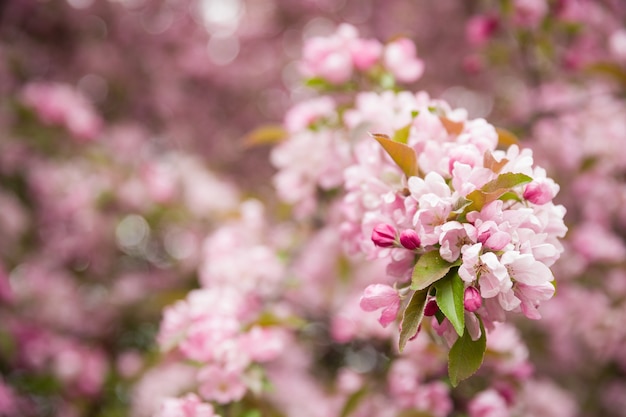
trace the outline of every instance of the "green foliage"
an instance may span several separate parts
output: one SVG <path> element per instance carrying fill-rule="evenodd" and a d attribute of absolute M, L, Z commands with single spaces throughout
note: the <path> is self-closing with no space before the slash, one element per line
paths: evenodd
<path fill-rule="evenodd" d="M 522 173 L 505 173 L 499 175 L 497 178 L 489 182 L 479 189 L 472 192 L 467 195 L 467 199 L 473 202 L 466 208 L 466 212 L 475 211 L 480 211 L 486 205 L 500 198 L 510 192 L 515 187 L 532 181 L 532 178 Z"/>
<path fill-rule="evenodd" d="M 320 90 L 328 90 L 332 89 L 333 86 L 329 83 L 324 78 L 318 77 L 314 77 L 309 79 L 305 81 L 305 86 Z"/>
<path fill-rule="evenodd" d="M 399 351 L 402 352 L 408 341 L 410 339 L 417 334 L 419 327 L 424 316 L 424 311 L 429 290 L 430 289 L 423 289 L 425 290 L 416 291 L 412 296 L 403 314 L 400 333 L 399 346 Z"/>
<path fill-rule="evenodd" d="M 350 395 L 347 399 L 344 405 L 340 414 L 340 417 L 347 417 L 355 411 L 363 398 L 365 397 L 368 392 L 367 388 L 363 388 L 358 390 Z"/>
<path fill-rule="evenodd" d="M 481 335 L 476 341 L 472 341 L 469 331 L 464 332 L 463 336 L 459 337 L 450 350 L 448 359 L 448 370 L 451 383 L 454 388 L 459 384 L 459 382 L 468 378 L 474 374 L 480 367 L 483 361 L 486 348 L 486 336 L 484 326 L 480 321 Z"/>
<path fill-rule="evenodd" d="M 465 328 L 464 303 L 464 285 L 455 268 L 446 277 L 436 282 L 434 285 L 436 289 L 436 300 L 440 309 L 452 324 L 459 336 L 463 336 Z"/>
<path fill-rule="evenodd" d="M 407 144 L 410 131 L 412 124 L 412 123 L 407 124 L 407 125 L 400 129 L 395 132 L 392 140 L 395 142 L 401 143 L 403 144 Z"/>
<path fill-rule="evenodd" d="M 420 256 L 414 268 L 412 275 L 412 280 L 411 289 L 416 290 L 421 290 L 426 288 L 446 275 L 454 265 L 458 265 L 458 263 L 454 264 L 448 262 L 442 258 L 437 250 L 432 250 L 434 251 L 427 252 Z"/>

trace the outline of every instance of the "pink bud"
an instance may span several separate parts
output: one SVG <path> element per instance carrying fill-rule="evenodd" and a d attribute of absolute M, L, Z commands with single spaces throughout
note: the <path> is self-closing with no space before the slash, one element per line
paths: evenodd
<path fill-rule="evenodd" d="M 383 308 L 379 321 L 384 328 L 396 319 L 400 306 L 400 297 L 397 291 L 392 286 L 381 284 L 375 284 L 367 286 L 360 301 L 360 307 L 365 311 L 374 311 Z"/>
<path fill-rule="evenodd" d="M 530 182 L 526 187 L 523 194 L 524 199 L 538 205 L 542 205 L 552 200 L 553 194 L 551 188 L 549 184 L 545 182 Z"/>
<path fill-rule="evenodd" d="M 403 247 L 410 250 L 414 250 L 421 246 L 421 241 L 416 231 L 412 229 L 406 229 L 401 232 L 400 237 L 400 242 Z"/>
<path fill-rule="evenodd" d="M 430 317 L 435 315 L 439 310 L 439 309 L 438 305 L 434 299 L 431 299 L 426 305 L 424 311 L 424 316 Z"/>
<path fill-rule="evenodd" d="M 493 16 L 481 15 L 479 16 L 474 16 L 468 20 L 465 28 L 466 38 L 471 45 L 476 46 L 481 46 L 488 42 L 498 28 L 499 24 L 497 17 Z"/>
<path fill-rule="evenodd" d="M 381 247 L 392 247 L 396 245 L 396 237 L 397 233 L 395 228 L 389 224 L 381 223 L 373 228 L 371 239 L 375 245 Z"/>
<path fill-rule="evenodd" d="M 474 287 L 471 286 L 465 289 L 464 296 L 464 308 L 469 312 L 474 312 L 478 310 L 482 305 L 482 298 L 478 290 Z"/>

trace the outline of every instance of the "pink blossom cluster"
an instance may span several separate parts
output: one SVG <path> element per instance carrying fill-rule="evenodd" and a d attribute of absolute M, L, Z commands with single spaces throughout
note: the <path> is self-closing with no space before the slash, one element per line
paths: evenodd
<path fill-rule="evenodd" d="M 26 86 L 21 94 L 21 98 L 24 105 L 32 109 L 44 124 L 62 126 L 75 138 L 80 141 L 88 141 L 96 139 L 102 130 L 102 119 L 98 116 L 93 107 L 86 97 L 70 85 L 50 83 L 31 83 Z"/>
<path fill-rule="evenodd" d="M 270 301 L 278 295 L 284 279 L 283 265 L 275 252 L 280 241 L 268 242 L 264 237 L 266 227 L 262 204 L 256 200 L 242 203 L 240 218 L 215 230 L 206 240 L 203 264 L 199 268 L 201 288 L 191 291 L 184 300 L 179 301 L 165 309 L 158 336 L 158 342 L 162 350 L 175 358 L 197 364 L 195 375 L 197 391 L 204 400 L 224 404 L 241 401 L 248 391 L 258 391 L 263 381 L 263 374 L 259 365 L 275 359 L 282 354 L 288 340 L 287 327 L 264 324 L 263 318 L 280 313 Z M 193 401 L 186 397 L 172 403 L 168 399 L 163 403 L 162 416 L 172 416 L 174 406 L 180 407 Z M 277 324 L 282 320 L 277 316 Z"/>
<path fill-rule="evenodd" d="M 301 66 L 301 71 L 305 77 L 321 79 L 333 85 L 343 84 L 355 78 L 355 73 L 377 77 L 381 76 L 380 72 L 387 72 L 397 81 L 403 83 L 412 83 L 419 79 L 424 71 L 424 63 L 417 55 L 416 45 L 408 38 L 398 38 L 384 45 L 375 39 L 367 39 L 359 37 L 358 31 L 354 26 L 343 23 L 337 28 L 336 32 L 329 36 L 320 36 L 309 39 L 304 45 Z"/>
<path fill-rule="evenodd" d="M 441 279 L 453 277 L 461 283 L 461 305 L 467 329 L 474 341 L 480 338 L 482 323 L 497 334 L 495 322 L 504 321 L 507 311 L 521 312 L 529 318 L 539 318 L 538 305 L 554 295 L 553 275 L 549 268 L 559 257 L 563 249 L 559 241 L 567 230 L 563 222 L 565 209 L 551 201 L 560 189 L 542 168 L 534 166 L 532 151 L 515 145 L 505 149 L 498 149 L 501 132 L 482 119 L 470 119 L 463 108 L 454 109 L 444 101 L 431 99 L 425 92 L 357 92 L 350 104 L 343 103 L 340 117 L 336 117 L 334 100 L 329 96 L 316 97 L 296 105 L 285 119 L 288 137 L 274 149 L 274 163 L 279 170 L 276 178 L 306 178 L 307 187 L 289 188 L 287 181 L 275 181 L 280 198 L 294 205 L 299 217 L 309 219 L 317 213 L 325 213 L 329 226 L 317 231 L 294 264 L 294 273 L 303 280 L 301 298 L 306 306 L 334 311 L 330 330 L 335 341 L 340 344 L 369 338 L 388 341 L 394 338 L 396 328 L 387 326 L 396 320 L 414 288 L 414 271 L 420 267 L 420 259 L 434 256 L 446 270 L 422 288 L 429 288 Z M 448 388 L 438 383 L 428 384 L 428 364 L 422 362 L 411 370 L 412 357 L 428 357 L 429 344 L 419 332 L 416 340 L 407 346 L 404 356 L 396 357 L 388 375 L 390 392 L 396 407 L 429 411 L 433 415 L 446 415 L 453 409 Z M 439 317 L 423 325 L 431 336 L 442 337 L 452 346 L 459 333 L 441 313 L 433 293 L 427 295 L 423 315 Z M 337 270 L 339 262 L 333 261 L 342 247 L 354 271 L 352 288 L 338 289 L 327 295 L 323 290 Z M 532 372 L 523 353 L 518 365 L 502 366 L 498 372 L 510 373 L 524 385 Z M 372 331 L 358 310 L 358 304 L 366 311 L 382 310 L 380 321 L 386 329 Z M 510 397 L 519 385 L 491 392 L 508 413 L 517 402 Z M 323 186 L 323 179 L 329 169 L 342 174 L 343 179 L 332 187 Z M 440 350 L 437 357 L 430 360 L 433 374 L 439 373 L 447 361 Z M 362 262 L 365 254 L 373 269 L 368 273 L 357 273 Z M 524 347 L 517 340 L 502 348 L 509 354 Z M 322 131 L 333 140 L 308 140 L 306 135 L 318 135 Z M 379 273 L 386 265 L 388 276 L 382 283 Z M 478 399 L 471 415 L 481 415 Z M 343 157 L 337 158 L 336 149 L 344 150 Z M 302 201 L 309 201 L 307 210 L 302 210 Z M 369 400 L 364 407 L 375 407 Z M 297 193 L 305 189 L 306 196 Z"/>
<path fill-rule="evenodd" d="M 410 278 L 416 259 L 435 250 L 443 261 L 456 267 L 471 300 L 466 300 L 466 309 L 477 313 L 486 321 L 503 321 L 506 311 L 523 312 L 528 318 L 540 318 L 536 307 L 554 294 L 553 276 L 549 269 L 563 251 L 559 240 L 566 232 L 563 220 L 565 209 L 551 202 L 559 188 L 541 168 L 533 166 L 532 152 L 514 145 L 506 150 L 497 150 L 498 134 L 495 128 L 482 119 L 469 120 L 440 104 L 429 103 L 408 108 L 417 115 L 407 126 L 406 147 L 416 154 L 417 175 L 407 175 L 373 142 L 361 144 L 358 162 L 346 170 L 346 196 L 343 209 L 351 217 L 342 227 L 368 256 L 389 258 L 389 273 L 398 277 L 401 287 Z M 383 314 L 382 323 L 387 324 L 395 320 L 399 305 L 400 293 L 394 297 L 390 287 L 374 287 L 364 296 L 363 305 L 367 310 L 385 306 L 394 307 Z M 503 179 L 523 175 L 523 181 L 514 180 L 509 186 Z M 378 293 L 389 294 L 387 302 L 378 301 Z M 478 206 L 476 198 L 485 198 Z"/>

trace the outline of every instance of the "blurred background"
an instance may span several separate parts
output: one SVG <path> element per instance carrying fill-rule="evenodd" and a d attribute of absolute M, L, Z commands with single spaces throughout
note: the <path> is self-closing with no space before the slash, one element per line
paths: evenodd
<path fill-rule="evenodd" d="M 162 309 L 197 286 L 202 239 L 236 210 L 242 197 L 253 196 L 276 205 L 268 146 L 246 146 L 251 133 L 261 126 L 278 126 L 290 106 L 312 95 L 299 75 L 298 62 L 305 39 L 330 34 L 344 21 L 357 27 L 363 37 L 389 41 L 400 36 L 411 38 L 426 66 L 425 75 L 408 89 L 424 90 L 516 134 L 561 186 L 560 203 L 567 205 L 569 231 L 565 259 L 555 268 L 562 295 L 545 310 L 545 323 L 525 329 L 539 374 L 559 382 L 579 403 L 580 416 L 623 416 L 626 408 L 626 328 L 626 272 L 624 268 L 626 225 L 626 28 L 626 3 L 620 0 L 455 1 L 343 0 L 0 0 L 0 374 L 0 416 L 93 416 L 150 415 L 133 386 L 160 358 L 155 342 Z M 157 383 L 144 391 L 155 397 L 160 390 Z"/>

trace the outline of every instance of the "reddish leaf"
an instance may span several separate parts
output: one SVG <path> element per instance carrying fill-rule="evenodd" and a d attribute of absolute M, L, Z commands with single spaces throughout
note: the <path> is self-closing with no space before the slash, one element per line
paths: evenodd
<path fill-rule="evenodd" d="M 485 151 L 483 165 L 495 173 L 499 173 L 502 168 L 510 161 L 505 158 L 498 162 L 493 156 L 493 154 L 489 151 Z"/>
<path fill-rule="evenodd" d="M 415 176 L 419 173 L 417 162 L 417 157 L 414 149 L 402 143 L 393 141 L 388 135 L 382 134 L 370 134 L 376 140 L 377 140 L 398 166 L 400 167 L 407 177 Z"/>
<path fill-rule="evenodd" d="M 283 141 L 288 135 L 287 131 L 280 125 L 266 125 L 255 129 L 247 134 L 243 139 L 243 147 L 250 147 L 262 145 L 273 144 Z"/>
<path fill-rule="evenodd" d="M 456 122 L 444 117 L 440 117 L 439 119 L 448 133 L 454 135 L 458 135 L 463 131 L 464 127 L 464 123 L 462 122 Z"/>
<path fill-rule="evenodd" d="M 498 135 L 498 145 L 503 148 L 507 148 L 512 145 L 516 144 L 517 146 L 520 143 L 518 138 L 515 134 L 508 130 L 503 128 L 495 128 Z"/>

